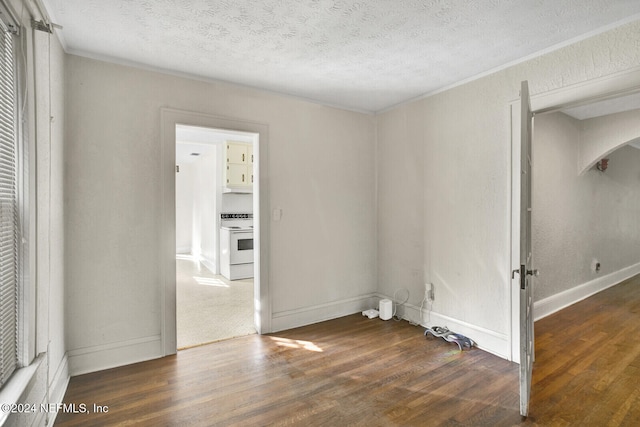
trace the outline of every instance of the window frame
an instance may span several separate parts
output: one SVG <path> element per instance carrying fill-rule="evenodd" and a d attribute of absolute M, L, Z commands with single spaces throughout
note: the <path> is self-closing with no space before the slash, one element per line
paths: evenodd
<path fill-rule="evenodd" d="M 1 187 L 3 196 L 2 211 L 2 250 L 3 264 L 8 268 L 2 272 L 2 292 L 6 300 L 2 300 L 0 347 L 1 360 L 0 369 L 0 386 L 6 384 L 19 366 L 19 340 L 21 336 L 19 329 L 20 291 L 21 293 L 20 278 L 21 256 L 20 215 L 18 195 L 20 182 L 20 170 L 18 129 L 19 123 L 17 115 L 18 107 L 16 39 L 17 28 L 7 16 L 4 5 L 0 11 L 1 22 L 0 47 L 0 79 L 3 97 L 1 106 L 2 120 L 2 170 Z"/>
<path fill-rule="evenodd" d="M 27 137 L 35 133 L 33 99 L 34 90 L 33 67 L 33 60 L 30 55 L 32 43 L 32 33 L 23 30 L 29 26 L 19 21 L 6 1 L 0 0 L 0 30 L 12 33 L 15 101 L 15 152 L 17 215 L 17 243 L 16 306 L 16 365 L 13 373 L 0 388 L 0 395 L 13 397 L 18 389 L 22 391 L 37 368 L 35 339 L 36 335 L 36 250 L 35 237 L 36 211 L 30 207 L 35 205 L 36 184 L 35 157 L 35 139 Z"/>

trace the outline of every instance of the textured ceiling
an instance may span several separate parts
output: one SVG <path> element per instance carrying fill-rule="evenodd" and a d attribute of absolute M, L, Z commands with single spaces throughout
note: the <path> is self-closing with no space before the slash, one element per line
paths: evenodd
<path fill-rule="evenodd" d="M 66 50 L 71 53 L 141 65 L 194 76 L 232 82 L 297 96 L 340 107 L 364 111 L 377 111 L 442 88 L 573 39 L 594 33 L 605 27 L 640 18 L 640 1 L 634 0 L 263 0 L 43 0 L 53 20 L 64 28 L 58 31 Z"/>

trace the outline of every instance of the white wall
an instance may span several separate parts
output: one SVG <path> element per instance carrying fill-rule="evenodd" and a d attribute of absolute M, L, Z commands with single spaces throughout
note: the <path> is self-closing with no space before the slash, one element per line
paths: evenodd
<path fill-rule="evenodd" d="M 390 297 L 398 288 L 405 287 L 412 293 L 408 303 L 418 307 L 424 294 L 423 286 L 415 275 L 435 285 L 435 300 L 429 318 L 424 317 L 423 323 L 444 324 L 475 339 L 481 347 L 507 358 L 510 353 L 510 163 L 511 129 L 509 103 L 518 98 L 521 80 L 528 80 L 533 95 L 635 67 L 640 63 L 640 50 L 636 49 L 640 38 L 640 23 L 635 22 L 468 83 L 380 114 L 378 118 L 378 229 L 380 244 L 378 260 L 379 292 Z M 415 259 L 414 254 L 422 252 L 423 260 Z M 417 311 L 410 311 L 409 315 L 418 316 Z"/>
<path fill-rule="evenodd" d="M 221 198 L 221 213 L 253 213 L 253 195 L 249 193 L 248 194 L 238 193 L 222 193 Z"/>
<path fill-rule="evenodd" d="M 193 212 L 194 189 L 195 181 L 193 163 L 180 164 L 180 172 L 176 174 L 176 253 L 190 254 L 192 250 Z"/>
<path fill-rule="evenodd" d="M 194 190 L 194 224 L 199 224 L 194 229 L 193 242 L 199 241 L 199 247 L 194 247 L 192 252 L 198 254 L 207 267 L 215 273 L 217 273 L 216 264 L 219 250 L 217 237 L 218 227 L 216 199 L 217 190 L 220 179 L 219 159 L 215 150 L 211 150 L 202 156 L 195 164 L 196 172 Z M 197 229 L 198 236 L 195 235 Z"/>
<path fill-rule="evenodd" d="M 411 291 L 410 304 L 418 306 L 423 295 L 422 281 L 434 282 L 436 296 L 430 323 L 444 323 L 476 339 L 480 345 L 500 355 L 508 354 L 510 315 L 509 242 L 510 123 L 509 102 L 517 98 L 520 80 L 529 79 L 534 94 L 635 67 L 640 63 L 639 39 L 640 24 L 633 23 L 447 91 L 399 107 L 375 117 L 335 109 L 228 84 L 200 82 L 68 55 L 66 66 L 66 114 L 73 119 L 67 130 L 65 233 L 67 296 L 67 341 L 73 372 L 80 373 L 161 355 L 159 342 L 161 323 L 159 245 L 162 232 L 158 213 L 162 207 L 160 184 L 160 107 L 169 107 L 267 124 L 269 129 L 269 206 L 282 208 L 282 221 L 269 223 L 270 290 L 274 330 L 354 312 L 365 307 L 372 292 L 390 296 L 401 286 Z"/>
<path fill-rule="evenodd" d="M 377 126 L 378 149 L 378 263 L 377 267 L 378 281 L 378 289 L 387 296 L 392 296 L 398 289 L 407 288 L 412 293 L 410 301 L 419 305 L 424 281 L 429 281 L 430 248 L 427 244 L 424 229 L 426 218 L 433 214 L 435 206 L 424 204 L 425 197 L 424 174 L 429 173 L 425 169 L 423 111 L 417 104 L 412 104 L 379 116 Z"/>
<path fill-rule="evenodd" d="M 553 297 L 563 302 L 564 297 L 557 295 L 583 285 L 591 293 L 590 282 L 598 281 L 598 288 L 610 286 L 618 282 L 616 274 L 640 263 L 640 222 L 637 217 L 640 210 L 640 150 L 627 146 L 620 148 L 607 156 L 610 160 L 608 168 L 604 173 L 593 168 L 579 175 L 574 167 L 585 141 L 583 131 L 585 127 L 594 132 L 594 123 L 604 124 L 604 120 L 594 119 L 580 121 L 560 113 L 535 116 L 535 136 L 533 148 L 533 250 L 536 266 L 541 272 L 535 283 L 535 300 L 546 306 L 553 305 Z M 614 122 L 615 116 L 633 114 L 640 120 L 640 111 L 607 116 Z M 594 272 L 595 261 L 602 265 L 599 273 Z"/>
<path fill-rule="evenodd" d="M 284 328 L 363 310 L 376 287 L 375 272 L 376 250 L 374 132 L 374 117 L 222 83 L 206 83 L 68 55 L 66 66 L 66 111 L 72 125 L 67 127 L 66 185 L 67 199 L 66 208 L 67 310 L 67 343 L 73 373 L 87 372 L 161 355 L 161 269 L 159 249 L 161 241 L 160 212 L 162 208 L 160 157 L 160 107 L 167 107 L 268 124 L 269 153 L 259 152 L 269 162 L 269 199 L 262 202 L 282 208 L 282 221 L 266 223 L 270 244 L 270 289 L 273 328 Z"/>
<path fill-rule="evenodd" d="M 578 170 L 581 173 L 587 170 L 609 153 L 632 140 L 640 138 L 640 114 L 638 110 L 624 112 L 585 120 L 581 122 L 581 137 L 580 152 Z"/>

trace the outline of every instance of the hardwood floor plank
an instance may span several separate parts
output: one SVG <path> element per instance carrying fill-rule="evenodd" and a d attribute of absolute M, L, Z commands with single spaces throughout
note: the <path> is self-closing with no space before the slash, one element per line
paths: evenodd
<path fill-rule="evenodd" d="M 637 418 L 630 424 L 626 419 L 625 403 L 633 393 L 638 381 L 637 373 L 630 377 L 631 369 L 637 369 L 640 350 L 639 334 L 640 330 L 640 317 L 636 311 L 640 302 L 640 278 L 637 276 L 571 306 L 536 323 L 536 336 L 544 337 L 536 342 L 536 360 L 533 377 L 534 385 L 530 407 L 532 417 L 541 424 L 595 426 L 607 425 L 615 414 L 620 423 L 615 425 L 637 425 Z"/>
<path fill-rule="evenodd" d="M 407 322 L 386 322 L 357 315 L 268 336 L 250 336 L 211 345 L 186 350 L 173 357 L 73 378 L 64 401 L 84 402 L 91 398 L 110 408 L 109 414 L 87 414 L 79 423 L 76 414 L 59 414 L 56 425 L 86 425 L 94 422 L 104 425 L 133 422 L 137 425 L 298 425 L 343 425 L 392 425 L 399 420 L 407 420 L 415 425 L 424 425 L 424 414 L 440 413 L 438 420 L 445 422 L 460 414 L 459 404 L 471 399 L 474 413 L 479 413 L 488 401 L 482 393 L 467 390 L 465 384 L 481 389 L 482 375 L 495 371 L 498 378 L 506 372 L 510 380 L 500 383 L 500 388 L 510 389 L 512 395 L 517 388 L 517 366 L 476 349 L 460 353 L 452 344 L 439 340 L 425 339 L 422 328 L 411 327 Z M 517 401 L 512 401 L 511 415 L 517 414 Z"/>
<path fill-rule="evenodd" d="M 109 413 L 74 414 L 59 413 L 56 426 L 98 426 L 121 425 L 152 426 L 315 426 L 338 425 L 372 426 L 492 426 L 541 425 L 566 426 L 636 425 L 640 415 L 640 395 L 638 384 L 640 369 L 640 280 L 635 278 L 600 293 L 536 323 L 536 357 L 529 419 L 523 420 L 519 417 L 518 366 L 478 349 L 459 351 L 456 346 L 441 339 L 423 337 L 423 330 L 405 322 L 383 321 L 356 315 L 265 336 L 253 335 L 185 350 L 174 356 L 72 378 L 63 402 L 107 405 Z"/>
<path fill-rule="evenodd" d="M 585 422 L 588 425 L 606 425 L 613 420 L 617 420 L 619 426 L 628 413 L 632 403 L 638 396 L 638 381 L 640 373 L 638 369 L 633 367 L 628 367 L 616 377 L 610 384 L 610 388 L 604 389 L 602 398 L 586 411 Z"/>

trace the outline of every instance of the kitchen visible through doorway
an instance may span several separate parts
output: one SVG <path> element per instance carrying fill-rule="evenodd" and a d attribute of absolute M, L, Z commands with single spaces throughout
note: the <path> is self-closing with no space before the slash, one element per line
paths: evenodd
<path fill-rule="evenodd" d="M 176 316 L 177 348 L 182 349 L 257 332 L 254 323 L 254 276 L 253 213 L 258 210 L 258 198 L 253 196 L 259 184 L 253 181 L 255 168 L 253 160 L 257 155 L 258 134 L 184 125 L 176 125 L 176 197 Z M 236 182 L 230 173 L 232 169 L 235 174 L 238 169 L 240 179 Z M 240 150 L 241 155 L 234 155 L 234 150 Z"/>

